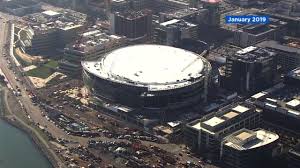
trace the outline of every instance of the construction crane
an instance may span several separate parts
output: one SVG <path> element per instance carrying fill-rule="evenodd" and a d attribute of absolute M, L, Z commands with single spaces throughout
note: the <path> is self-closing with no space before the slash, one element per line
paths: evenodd
<path fill-rule="evenodd" d="M 206 49 L 205 51 L 201 53 L 198 57 L 190 62 L 187 66 L 183 68 L 181 72 L 183 72 L 188 68 L 194 63 L 200 59 L 206 54 L 207 54 L 208 51 Z"/>

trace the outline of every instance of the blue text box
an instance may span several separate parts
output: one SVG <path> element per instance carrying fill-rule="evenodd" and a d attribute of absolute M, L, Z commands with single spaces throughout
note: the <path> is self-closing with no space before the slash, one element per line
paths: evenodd
<path fill-rule="evenodd" d="M 259 16 L 249 15 L 241 16 L 227 15 L 229 16 L 225 16 L 225 23 L 228 24 L 268 24 L 270 21 L 270 17 L 268 16 Z"/>

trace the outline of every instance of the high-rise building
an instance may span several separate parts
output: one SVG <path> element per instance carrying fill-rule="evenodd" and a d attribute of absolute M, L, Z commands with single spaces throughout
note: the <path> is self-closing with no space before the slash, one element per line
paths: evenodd
<path fill-rule="evenodd" d="M 154 40 L 159 44 L 174 46 L 178 45 L 182 39 L 192 39 L 196 40 L 198 37 L 198 25 L 187 22 L 183 20 L 173 19 L 162 23 L 160 23 L 158 27 L 154 29 Z"/>
<path fill-rule="evenodd" d="M 276 82 L 277 78 L 277 65 L 275 57 L 276 53 L 270 51 L 266 49 L 254 47 L 249 47 L 239 51 L 235 54 L 226 58 L 225 70 L 221 73 L 220 82 L 221 87 L 229 90 L 238 92 L 242 94 L 251 94 L 257 91 L 265 89 L 271 86 Z"/>
<path fill-rule="evenodd" d="M 203 8 L 208 9 L 208 24 L 212 26 L 219 26 L 220 22 L 220 16 L 221 16 L 219 7 L 220 5 L 220 0 L 201 0 L 202 5 L 203 3 Z"/>
<path fill-rule="evenodd" d="M 138 11 L 134 11 L 116 12 L 112 14 L 111 15 L 110 19 L 111 25 L 111 32 L 114 34 L 120 35 L 122 36 L 126 36 L 129 41 L 133 41 L 146 40 L 150 38 L 151 37 L 152 29 L 152 12 L 149 10 L 144 10 Z"/>
<path fill-rule="evenodd" d="M 184 132 L 187 145 L 194 150 L 203 154 L 203 156 L 216 161 L 218 160 L 220 152 L 220 148 L 221 142 L 223 138 L 231 133 L 240 129 L 245 128 L 252 129 L 258 127 L 261 123 L 261 111 L 253 105 L 246 103 L 240 103 L 236 104 L 233 104 L 225 107 L 216 112 L 211 113 L 201 118 L 191 122 L 187 124 Z"/>

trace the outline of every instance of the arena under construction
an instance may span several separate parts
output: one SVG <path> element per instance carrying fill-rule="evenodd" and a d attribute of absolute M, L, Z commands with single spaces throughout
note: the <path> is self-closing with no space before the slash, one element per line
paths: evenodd
<path fill-rule="evenodd" d="M 211 65 L 203 56 L 208 52 L 206 51 L 199 55 L 189 51 L 173 47 L 157 45 L 135 45 L 115 50 L 107 54 L 97 61 L 86 61 L 82 62 L 83 69 L 83 78 L 86 85 L 89 89 L 91 94 L 96 98 L 106 102 L 118 104 L 134 108 L 141 108 L 151 110 L 176 109 L 185 107 L 198 102 L 202 102 L 206 101 L 208 83 L 211 70 Z"/>

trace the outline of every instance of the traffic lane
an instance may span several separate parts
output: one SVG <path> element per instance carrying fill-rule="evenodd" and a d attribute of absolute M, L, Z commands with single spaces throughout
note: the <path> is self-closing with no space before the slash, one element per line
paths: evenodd
<path fill-rule="evenodd" d="M 8 28 L 6 24 L 1 24 L 1 28 L 0 47 L 0 53 L 2 53 L 0 59 L 0 66 L 3 72 L 4 73 L 14 89 L 15 89 L 19 88 L 21 92 L 21 96 L 17 98 L 22 102 L 22 103 L 24 107 L 34 122 L 43 125 L 47 126 L 49 132 L 50 132 L 58 136 L 64 136 L 66 135 L 62 130 L 58 128 L 52 123 L 46 120 L 42 115 L 39 108 L 32 105 L 31 99 L 30 99 L 26 90 L 23 86 L 18 77 L 20 77 L 15 74 L 17 72 L 17 68 L 14 66 L 12 66 L 13 70 L 13 73 L 8 67 L 8 61 L 3 55 L 4 52 L 3 49 L 4 44 L 3 43 L 6 39 Z M 5 53 L 6 55 L 9 53 Z"/>

